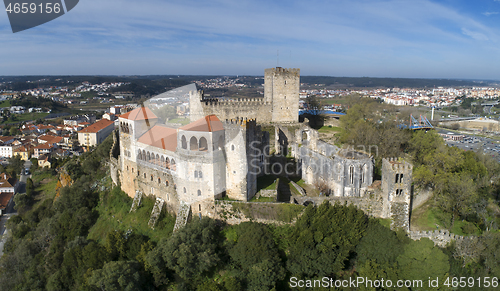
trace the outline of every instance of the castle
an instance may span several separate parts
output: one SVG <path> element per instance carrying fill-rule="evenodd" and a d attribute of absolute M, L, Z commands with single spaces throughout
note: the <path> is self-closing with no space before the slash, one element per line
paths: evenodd
<path fill-rule="evenodd" d="M 373 158 L 364 152 L 338 148 L 319 140 L 317 131 L 298 123 L 298 114 L 300 75 L 300 69 L 279 68 L 265 69 L 264 98 L 242 98 L 229 100 L 209 99 L 204 96 L 202 91 L 189 91 L 191 123 L 178 128 L 169 127 L 148 107 L 140 107 L 119 117 L 119 131 L 114 146 L 119 152 L 118 158 L 111 157 L 111 176 L 116 184 L 120 183 L 123 191 L 133 198 L 142 193 L 156 196 L 169 212 L 185 216 L 185 207 L 194 215 L 216 217 L 215 199 L 226 196 L 233 200 L 248 201 L 257 193 L 257 178 L 265 172 L 269 161 L 269 133 L 261 129 L 261 124 L 274 125 L 276 153 L 286 153 L 290 147 L 304 181 L 309 184 L 324 183 L 330 191 L 329 196 L 320 198 L 353 203 L 373 216 L 393 219 L 393 226 L 408 229 L 411 191 L 411 164 L 393 159 L 383 159 L 382 188 L 375 191 L 373 187 Z M 302 203 L 310 197 L 293 197 L 292 202 Z"/>

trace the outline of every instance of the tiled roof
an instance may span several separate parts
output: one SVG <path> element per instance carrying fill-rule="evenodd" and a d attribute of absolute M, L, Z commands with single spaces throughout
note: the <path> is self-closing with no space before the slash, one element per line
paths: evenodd
<path fill-rule="evenodd" d="M 101 119 L 101 120 L 79 131 L 79 133 L 96 133 L 105 128 L 106 128 L 111 125 L 115 123 L 114 122 L 106 119 Z"/>
<path fill-rule="evenodd" d="M 135 121 L 142 120 L 153 119 L 157 119 L 157 117 L 149 108 L 145 107 L 140 107 L 124 114 L 120 115 L 120 118 L 123 118 L 131 120 L 137 120 Z"/>
<path fill-rule="evenodd" d="M 50 144 L 46 143 L 47 144 L 41 144 L 35 147 L 35 149 L 50 149 L 54 147 Z"/>
<path fill-rule="evenodd" d="M 182 127 L 180 127 L 181 130 L 190 131 L 212 132 L 217 131 L 224 130 L 222 122 L 214 115 L 209 115 L 198 120 L 188 124 Z"/>
<path fill-rule="evenodd" d="M 7 206 L 8 203 L 14 194 L 15 193 L 10 192 L 0 193 L 0 209 L 4 210 Z"/>
<path fill-rule="evenodd" d="M 171 151 L 175 151 L 177 144 L 177 130 L 172 128 L 167 127 L 162 125 L 156 125 L 142 135 L 137 141 L 151 146 L 152 146 L 164 149 Z"/>
<path fill-rule="evenodd" d="M 47 135 L 43 135 L 43 136 L 38 137 L 38 139 L 46 141 L 47 143 L 51 143 L 52 144 L 60 142 L 63 138 L 58 136 Z"/>
<path fill-rule="evenodd" d="M 10 175 L 5 173 L 1 173 L 0 176 L 0 188 L 5 188 L 14 187 L 15 183 L 16 185 L 17 180 L 11 177 Z"/>

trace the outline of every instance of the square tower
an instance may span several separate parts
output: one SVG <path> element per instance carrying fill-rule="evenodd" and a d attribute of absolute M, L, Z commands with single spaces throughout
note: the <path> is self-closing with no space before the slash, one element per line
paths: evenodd
<path fill-rule="evenodd" d="M 293 122 L 298 122 L 300 79 L 300 69 L 297 68 L 289 69 L 278 67 L 274 68 L 265 69 L 264 88 L 264 100 L 272 103 L 272 122 L 278 122 L 276 123 L 284 122 L 288 123 Z"/>
<path fill-rule="evenodd" d="M 391 228 L 402 228 L 409 232 L 410 207 L 412 176 L 412 164 L 401 159 L 394 158 L 382 159 L 382 188 L 384 200 L 384 207 L 385 217 L 392 218 Z"/>

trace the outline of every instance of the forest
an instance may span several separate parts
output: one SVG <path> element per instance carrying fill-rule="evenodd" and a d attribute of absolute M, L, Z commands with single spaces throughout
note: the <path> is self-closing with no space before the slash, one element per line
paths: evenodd
<path fill-rule="evenodd" d="M 28 194 L 17 207 L 19 214 L 8 221 L 10 235 L 5 244 L 4 254 L 0 261 L 0 285 L 3 290 L 291 290 L 291 280 L 320 280 L 324 277 L 339 280 L 361 277 L 377 280 L 422 280 L 425 288 L 387 287 L 333 288 L 329 290 L 449 290 L 453 288 L 443 285 L 447 277 L 500 278 L 500 240 L 498 206 L 498 166 L 479 153 L 458 151 L 445 145 L 437 134 L 430 132 L 410 132 L 391 126 L 390 115 L 384 123 L 377 122 L 384 111 L 377 102 L 359 100 L 341 121 L 343 130 L 339 138 L 345 143 L 353 145 L 379 145 L 379 156 L 397 156 L 409 158 L 414 164 L 414 187 L 429 187 L 433 189 L 432 207 L 440 210 L 439 222 L 446 228 L 464 221 L 469 222 L 462 230 L 472 238 L 461 244 L 452 243 L 445 248 L 436 247 L 429 239 L 411 240 L 403 230 L 390 230 L 387 221 L 369 217 L 353 206 L 322 204 L 318 206 L 308 205 L 294 224 L 261 224 L 252 221 L 230 226 L 223 221 L 195 217 L 183 228 L 172 234 L 174 217 L 164 212 L 154 230 L 144 227 L 154 201 L 147 197 L 136 215 L 128 212 L 133 201 L 118 187 L 111 186 L 106 162 L 112 142 L 111 137 L 91 152 L 69 160 L 57 172 L 53 169 L 37 169 Z M 72 182 L 65 186 L 58 182 L 59 192 L 54 196 L 43 194 L 43 182 L 64 170 Z M 443 283 L 436 288 L 427 287 L 429 277 Z M 485 290 L 477 284 L 462 290 Z M 299 290 L 316 290 L 305 287 Z"/>

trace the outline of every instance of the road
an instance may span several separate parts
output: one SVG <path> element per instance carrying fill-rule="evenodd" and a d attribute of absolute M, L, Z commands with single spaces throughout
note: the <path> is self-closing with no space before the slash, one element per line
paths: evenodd
<path fill-rule="evenodd" d="M 9 206 L 6 210 L 6 214 L 5 214 L 1 217 L 0 218 L 0 258 L 3 254 L 4 244 L 8 235 L 8 231 L 6 228 L 6 224 L 9 218 L 10 219 L 13 215 L 17 215 L 17 211 L 14 208 L 14 203 L 11 203 L 10 208 Z M 17 195 L 20 193 L 25 193 L 26 191 L 26 182 L 29 175 L 24 175 L 24 169 L 22 175 L 20 175 L 20 186 L 19 186 Z M 25 169 L 29 169 L 30 168 L 32 163 L 29 160 L 25 162 Z"/>

